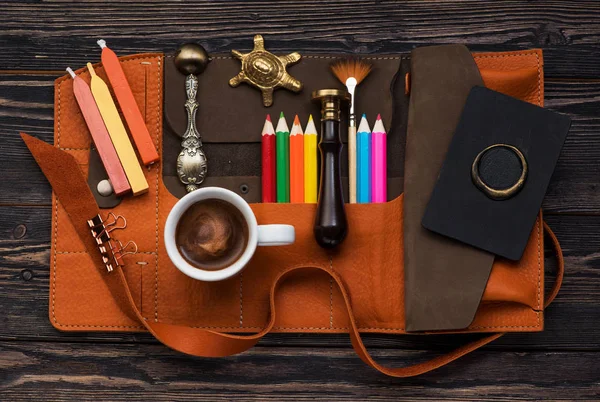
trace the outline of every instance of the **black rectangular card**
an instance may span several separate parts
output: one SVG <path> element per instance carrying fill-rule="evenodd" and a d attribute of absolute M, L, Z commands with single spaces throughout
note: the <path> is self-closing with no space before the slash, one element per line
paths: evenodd
<path fill-rule="evenodd" d="M 571 123 L 569 117 L 502 94 L 483 87 L 475 87 L 471 90 L 422 221 L 422 225 L 427 229 L 512 260 L 521 259 Z"/>

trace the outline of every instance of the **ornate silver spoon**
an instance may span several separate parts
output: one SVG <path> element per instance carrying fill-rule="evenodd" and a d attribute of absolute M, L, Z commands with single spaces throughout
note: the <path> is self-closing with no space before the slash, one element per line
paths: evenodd
<path fill-rule="evenodd" d="M 187 113 L 187 128 L 182 137 L 182 149 L 177 158 L 177 172 L 180 180 L 186 187 L 186 192 L 191 192 L 199 188 L 207 173 L 207 160 L 202 148 L 202 144 L 199 132 L 196 127 L 195 118 L 198 107 L 198 103 L 196 99 L 198 87 L 198 79 L 196 76 L 204 71 L 209 61 L 208 54 L 202 46 L 193 43 L 183 45 L 177 52 L 174 59 L 174 63 L 179 71 L 186 76 L 185 85 L 187 96 L 187 100 L 185 106 Z"/>

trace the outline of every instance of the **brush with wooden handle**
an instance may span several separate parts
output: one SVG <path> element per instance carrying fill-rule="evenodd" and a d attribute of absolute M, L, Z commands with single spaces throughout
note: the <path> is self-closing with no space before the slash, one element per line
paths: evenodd
<path fill-rule="evenodd" d="M 356 146 L 356 118 L 354 109 L 355 105 L 355 92 L 356 88 L 366 77 L 370 72 L 372 68 L 371 64 L 361 59 L 355 58 L 348 58 L 332 63 L 330 68 L 339 81 L 345 85 L 351 97 L 350 104 L 348 131 L 349 186 L 349 203 L 357 203 L 357 195 L 356 185 L 357 181 Z"/>

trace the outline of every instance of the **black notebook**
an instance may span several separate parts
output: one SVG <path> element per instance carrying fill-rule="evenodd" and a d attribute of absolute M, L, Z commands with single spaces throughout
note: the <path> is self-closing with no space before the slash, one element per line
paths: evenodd
<path fill-rule="evenodd" d="M 482 87 L 475 87 L 471 90 L 422 221 L 422 225 L 427 229 L 512 260 L 521 259 L 571 123 L 570 117 L 516 99 Z"/>

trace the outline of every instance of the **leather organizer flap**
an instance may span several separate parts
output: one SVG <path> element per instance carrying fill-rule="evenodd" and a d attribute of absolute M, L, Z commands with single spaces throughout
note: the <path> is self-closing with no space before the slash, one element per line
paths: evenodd
<path fill-rule="evenodd" d="M 269 290 L 273 279 L 278 273 L 293 266 L 331 267 L 341 276 L 350 294 L 361 332 L 404 333 L 404 284 L 402 218 L 403 196 L 384 204 L 353 204 L 347 206 L 350 231 L 347 240 L 336 253 L 327 253 L 313 241 L 312 228 L 315 204 L 251 204 L 259 223 L 289 223 L 296 227 L 297 241 L 294 245 L 275 248 L 260 248 L 242 274 L 223 282 L 205 283 L 185 277 L 170 263 L 161 237 L 168 212 L 177 200 L 165 187 L 162 176 L 162 161 L 144 170 L 151 190 L 145 195 L 125 198 L 112 212 L 126 216 L 128 227 L 116 236 L 120 239 L 137 241 L 139 254 L 125 257 L 127 278 L 138 306 L 145 319 L 232 332 L 257 332 L 267 320 Z M 124 313 L 100 276 L 109 274 L 96 270 L 59 201 L 53 196 L 52 236 L 49 311 L 52 324 L 60 330 L 85 331 L 141 331 L 144 327 Z M 516 263 L 501 259 L 496 260 L 475 319 L 467 329 L 455 332 L 536 331 L 543 328 L 543 246 L 541 215 L 537 221 L 522 259 Z M 341 295 L 325 275 L 315 272 L 304 272 L 284 282 L 276 300 L 278 314 L 274 330 L 278 332 L 346 332 L 348 325 Z M 486 86 L 540 105 L 543 95 L 541 51 L 523 51 L 503 53 L 478 54 L 474 56 Z M 123 67 L 159 153 L 163 152 L 163 56 L 159 54 L 144 54 L 121 58 Z M 62 76 L 55 83 L 55 145 L 73 155 L 87 175 L 90 137 L 72 93 L 72 79 Z M 275 107 L 282 106 L 280 92 L 275 94 Z M 76 73 L 89 82 L 89 74 L 82 69 Z M 98 64 L 97 73 L 105 80 L 104 71 Z M 294 75 L 301 64 L 290 70 Z M 306 103 L 310 102 L 305 94 L 301 95 Z M 396 70 L 399 61 L 392 61 Z M 389 83 L 381 90 L 388 91 Z"/>

